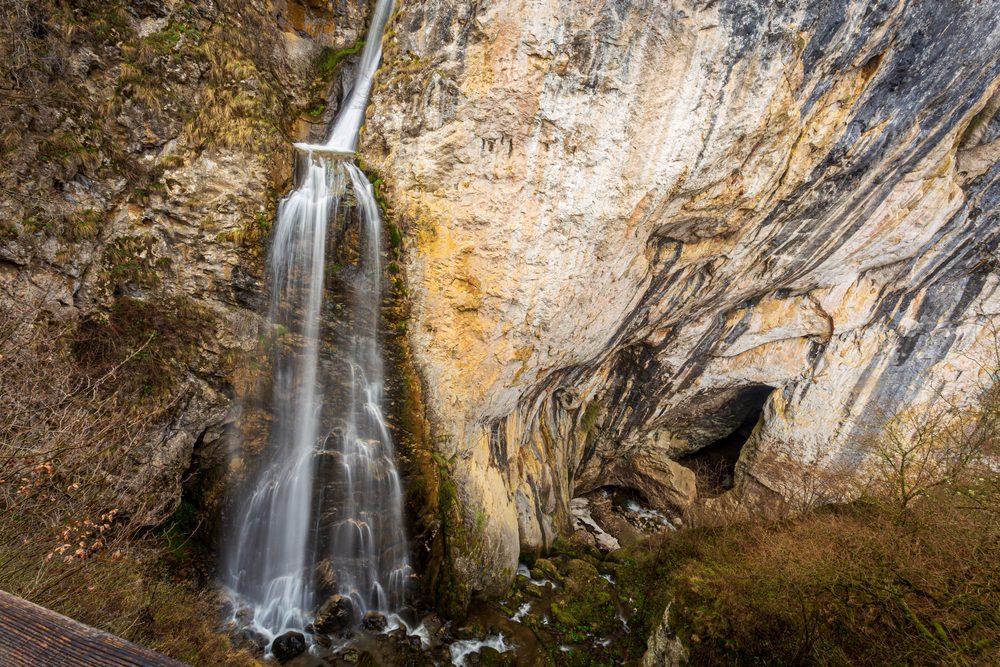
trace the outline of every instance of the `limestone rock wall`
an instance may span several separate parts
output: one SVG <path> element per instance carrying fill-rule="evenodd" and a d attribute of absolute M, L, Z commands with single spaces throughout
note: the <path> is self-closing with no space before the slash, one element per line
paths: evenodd
<path fill-rule="evenodd" d="M 412 306 L 409 334 L 441 456 L 448 460 L 477 546 L 459 564 L 477 589 L 500 589 L 511 576 L 519 550 L 547 546 L 567 523 L 569 498 L 603 484 L 631 486 L 659 505 L 688 505 L 695 499 L 691 473 L 672 461 L 734 430 L 747 394 L 774 389 L 740 463 L 739 489 L 790 494 L 803 465 L 831 465 L 850 457 L 853 444 L 884 413 L 921 405 L 941 392 L 961 394 L 980 380 L 977 362 L 999 306 L 995 254 L 1000 191 L 1000 2 L 834 1 L 749 2 L 745 0 L 498 0 L 494 2 L 406 1 L 392 24 L 365 131 L 362 153 L 385 180 L 384 193 L 407 234 L 406 270 Z"/>

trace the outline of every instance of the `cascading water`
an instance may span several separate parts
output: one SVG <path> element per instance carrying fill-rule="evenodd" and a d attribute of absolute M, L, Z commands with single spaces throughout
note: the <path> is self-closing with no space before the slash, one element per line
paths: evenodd
<path fill-rule="evenodd" d="M 324 145 L 296 145 L 303 154 L 297 188 L 281 202 L 269 260 L 271 288 L 270 322 L 276 343 L 271 354 L 273 377 L 270 440 L 261 467 L 239 507 L 227 568 L 226 581 L 240 604 L 253 607 L 255 627 L 273 637 L 287 630 L 305 630 L 320 600 L 317 590 L 317 568 L 322 563 L 327 568 L 326 583 L 350 601 L 354 623 L 369 609 L 392 614 L 404 604 L 409 567 L 402 513 L 402 489 L 394 461 L 393 443 L 383 417 L 383 360 L 378 331 L 381 297 L 381 222 L 371 183 L 351 160 L 376 68 L 381 57 L 381 36 L 393 7 L 392 0 L 378 0 L 354 85 Z M 354 220 L 360 226 L 357 263 L 337 278 L 349 293 L 348 306 L 337 322 L 339 348 L 331 354 L 326 320 L 328 275 L 327 258 L 328 231 Z"/>

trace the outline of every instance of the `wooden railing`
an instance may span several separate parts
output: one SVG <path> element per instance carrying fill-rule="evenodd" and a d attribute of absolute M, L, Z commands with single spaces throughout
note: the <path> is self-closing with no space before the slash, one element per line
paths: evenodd
<path fill-rule="evenodd" d="M 107 633 L 88 626 L 0 590 L 0 667 L 117 667 L 130 664 L 145 667 L 185 667 L 182 663 Z"/>

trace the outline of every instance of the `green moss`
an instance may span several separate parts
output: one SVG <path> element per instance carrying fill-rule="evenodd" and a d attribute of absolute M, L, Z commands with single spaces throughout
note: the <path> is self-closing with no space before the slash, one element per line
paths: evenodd
<path fill-rule="evenodd" d="M 345 262 L 339 261 L 335 261 L 326 266 L 325 271 L 328 277 L 335 277 L 348 266 Z"/>
<path fill-rule="evenodd" d="M 390 247 L 395 250 L 400 248 L 402 244 L 403 238 L 401 229 L 394 222 L 388 222 L 387 226 L 389 233 Z M 397 269 L 398 271 L 398 264 Z"/>
<path fill-rule="evenodd" d="M 586 434 L 593 428 L 604 409 L 603 402 L 596 400 L 588 403 L 580 419 L 580 428 L 582 432 Z"/>
<path fill-rule="evenodd" d="M 325 49 L 321 54 L 317 62 L 317 71 L 322 78 L 328 80 L 333 77 L 343 60 L 352 55 L 359 53 L 363 48 L 365 44 L 365 39 L 359 39 L 354 45 L 340 49 Z"/>
<path fill-rule="evenodd" d="M 443 546 L 443 561 L 440 569 L 438 585 L 435 592 L 436 611 L 446 618 L 460 618 L 465 615 L 471 595 L 471 591 L 456 570 L 454 560 L 457 555 L 466 551 L 466 544 L 462 514 L 457 487 L 445 470 L 439 469 L 439 514 Z"/>
<path fill-rule="evenodd" d="M 143 41 L 158 54 L 163 55 L 174 51 L 183 38 L 192 46 L 197 45 L 203 38 L 202 33 L 192 25 L 184 23 L 172 23 L 163 30 L 151 34 L 145 37 Z"/>
<path fill-rule="evenodd" d="M 612 593 L 609 582 L 603 579 L 593 565 L 580 559 L 572 559 L 567 563 L 563 579 L 563 585 L 551 607 L 554 620 L 572 642 L 577 642 L 588 633 L 605 633 L 614 631 L 617 620 L 617 611 L 614 606 Z"/>
<path fill-rule="evenodd" d="M 533 577 L 537 579 L 550 579 L 556 582 L 561 582 L 562 578 L 556 566 L 552 561 L 544 558 L 536 558 L 531 571 Z"/>
<path fill-rule="evenodd" d="M 305 112 L 307 116 L 314 118 L 320 117 L 326 110 L 327 106 L 325 102 L 321 102 L 316 104 L 310 108 Z"/>
<path fill-rule="evenodd" d="M 502 653 L 492 648 L 486 647 L 481 650 L 478 655 L 478 664 L 482 667 L 511 667 L 516 664 L 515 658 L 513 654 L 509 652 Z"/>

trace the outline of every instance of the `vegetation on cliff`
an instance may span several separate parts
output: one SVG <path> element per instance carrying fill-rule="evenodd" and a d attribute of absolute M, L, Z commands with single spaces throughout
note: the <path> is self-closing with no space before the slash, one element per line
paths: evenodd
<path fill-rule="evenodd" d="M 233 368 L 247 334 L 231 326 L 242 305 L 250 306 L 278 190 L 289 176 L 288 143 L 305 85 L 283 57 L 279 30 L 262 3 L 33 2 L 5 0 L 0 7 L 0 331 L 0 587 L 40 604 L 197 665 L 253 662 L 216 631 L 219 608 L 201 552 L 220 493 L 215 478 L 203 483 L 218 453 Z M 189 492 L 201 507 L 180 500 Z"/>

